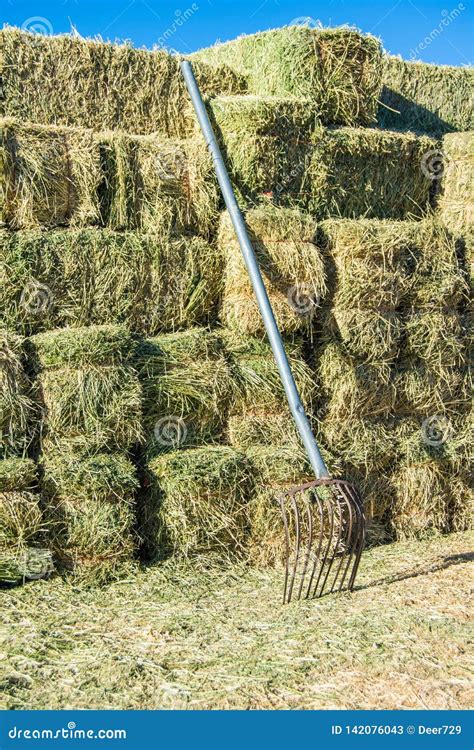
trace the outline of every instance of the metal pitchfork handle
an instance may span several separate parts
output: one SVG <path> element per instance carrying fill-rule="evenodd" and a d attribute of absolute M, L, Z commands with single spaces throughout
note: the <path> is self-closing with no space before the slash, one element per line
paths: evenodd
<path fill-rule="evenodd" d="M 219 185 L 236 233 L 293 418 L 317 480 L 290 489 L 280 500 L 285 536 L 286 559 L 283 603 L 291 601 L 297 579 L 297 599 L 320 596 L 324 593 L 342 589 L 347 580 L 347 589 L 352 590 L 364 544 L 366 524 L 362 501 L 356 489 L 349 482 L 331 478 L 322 457 L 299 395 L 255 254 L 242 214 L 236 200 L 229 176 L 190 62 L 181 61 L 181 70 L 203 134 L 212 157 Z M 292 532 L 294 532 L 294 554 L 290 553 Z"/>

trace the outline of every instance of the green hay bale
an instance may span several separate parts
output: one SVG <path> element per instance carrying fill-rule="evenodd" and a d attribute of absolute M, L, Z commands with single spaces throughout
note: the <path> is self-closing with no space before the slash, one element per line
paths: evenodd
<path fill-rule="evenodd" d="M 143 418 L 149 453 L 168 451 L 184 445 L 198 445 L 204 442 L 218 439 L 224 428 L 233 387 L 232 376 L 218 336 L 204 329 L 193 329 L 183 332 L 164 335 L 143 342 L 138 351 L 136 365 L 143 392 Z"/>
<path fill-rule="evenodd" d="M 239 196 L 245 202 L 255 202 L 263 195 L 271 193 L 275 204 L 290 205 L 292 201 L 300 199 L 303 181 L 311 153 L 310 137 L 316 126 L 318 118 L 312 101 L 272 97 L 241 96 L 237 97 L 219 97 L 209 103 L 210 114 L 220 141 L 226 163 Z"/>
<path fill-rule="evenodd" d="M 324 221 L 320 226 L 326 254 L 331 270 L 331 284 L 334 289 L 334 305 L 342 307 L 358 307 L 391 311 L 402 305 L 422 306 L 430 304 L 440 305 L 444 303 L 453 306 L 465 298 L 466 286 L 456 252 L 456 244 L 451 234 L 436 220 L 430 218 L 420 221 L 396 221 L 359 219 L 355 220 L 336 219 Z"/>
<path fill-rule="evenodd" d="M 381 470 L 389 466 L 397 456 L 397 446 L 394 440 L 392 423 L 388 420 L 362 419 L 342 420 L 328 410 L 319 425 L 319 429 L 323 444 L 327 446 L 331 454 L 335 455 L 340 462 L 349 464 L 356 470 L 366 469 L 366 471 Z"/>
<path fill-rule="evenodd" d="M 133 556 L 135 545 L 133 529 L 135 496 L 138 486 L 135 469 L 128 459 L 118 454 L 81 457 L 68 450 L 68 446 L 64 444 L 44 457 L 42 489 L 44 497 L 44 512 L 50 530 L 49 541 L 61 568 L 90 583 L 103 583 L 122 576 Z"/>
<path fill-rule="evenodd" d="M 449 531 L 448 507 L 450 482 L 441 464 L 435 460 L 427 459 L 418 464 L 402 465 L 391 477 L 395 492 L 395 499 L 391 514 L 391 522 L 397 539 L 422 538 L 437 531 Z"/>
<path fill-rule="evenodd" d="M 314 144 L 305 182 L 307 195 L 305 206 L 316 218 L 321 219 L 337 216 L 348 218 L 383 218 L 400 219 L 423 216 L 430 207 L 430 193 L 432 182 L 421 170 L 422 158 L 436 147 L 436 143 L 431 138 L 366 128 L 330 128 L 316 131 L 312 138 Z"/>
<path fill-rule="evenodd" d="M 442 373 L 446 368 L 461 367 L 466 364 L 466 340 L 461 317 L 456 310 L 435 308 L 407 313 L 404 320 L 405 344 L 406 355 L 417 357 L 435 372 Z"/>
<path fill-rule="evenodd" d="M 8 491 L 0 493 L 0 546 L 11 548 L 19 548 L 29 544 L 33 544 L 39 539 L 44 528 L 44 522 L 38 496 L 26 491 Z"/>
<path fill-rule="evenodd" d="M 471 99 L 474 77 L 473 68 L 435 65 L 412 61 L 406 61 L 396 57 L 385 56 L 383 62 L 383 86 L 377 122 L 383 127 L 404 130 L 411 130 L 440 135 L 451 130 L 469 130 L 474 128 L 474 122 L 472 114 Z"/>
<path fill-rule="evenodd" d="M 35 486 L 37 481 L 35 464 L 31 459 L 23 458 L 7 458 L 0 461 L 0 492 L 18 492 L 31 489 Z"/>
<path fill-rule="evenodd" d="M 208 235 L 217 217 L 218 195 L 211 159 L 202 138 L 197 137 L 192 141 L 176 141 L 157 136 L 135 136 L 115 132 L 95 133 L 91 131 L 52 126 L 31 125 L 8 119 L 0 122 L 4 168 L 2 174 L 2 205 L 0 212 L 3 222 L 11 229 L 25 229 L 39 227 L 100 225 L 119 230 L 138 229 L 168 236 L 170 232 L 197 231 L 204 236 Z"/>
<path fill-rule="evenodd" d="M 153 460 L 148 467 L 150 494 L 144 531 L 142 531 L 149 554 L 161 556 L 171 552 L 185 556 L 190 556 L 200 553 L 215 553 L 224 558 L 242 554 L 247 536 L 247 525 L 245 507 L 252 485 L 249 463 L 245 456 L 228 447 L 208 446 L 189 450 L 182 450 L 163 455 Z"/>
<path fill-rule="evenodd" d="M 280 331 L 291 334 L 308 328 L 326 291 L 324 263 L 319 249 L 315 243 L 316 225 L 311 218 L 291 209 L 278 209 L 269 206 L 251 210 L 245 216 Z M 226 213 L 220 223 L 218 245 L 226 258 L 222 319 L 228 326 L 248 335 L 258 335 L 264 332 L 262 319 L 236 237 L 229 217 Z"/>
<path fill-rule="evenodd" d="M 129 367 L 117 366 L 85 366 L 75 368 L 69 367 L 43 371 L 37 379 L 38 398 L 42 413 L 41 431 L 43 439 L 54 445 L 61 444 L 64 440 L 73 439 L 90 452 L 115 449 L 128 450 L 141 441 L 143 437 L 141 419 L 141 389 L 135 371 Z"/>
<path fill-rule="evenodd" d="M 36 580 L 43 578 L 48 578 L 55 571 L 52 552 L 48 549 L 33 547 L 27 547 L 13 550 L 0 547 L 0 586 L 8 586 L 21 584 L 27 581 Z"/>
<path fill-rule="evenodd" d="M 336 340 L 342 348 L 346 350 L 349 355 L 373 363 L 381 362 L 386 364 L 394 361 L 399 353 L 403 329 L 399 313 L 388 310 L 366 309 L 358 308 L 350 309 L 343 307 L 335 306 L 325 312 L 322 325 L 324 340 Z"/>
<path fill-rule="evenodd" d="M 52 369 L 65 366 L 74 367 L 99 365 L 104 366 L 122 365 L 130 362 L 135 353 L 136 346 L 134 337 L 125 327 L 117 325 L 101 325 L 88 327 L 59 329 L 38 334 L 28 341 L 37 370 Z"/>
<path fill-rule="evenodd" d="M 454 366 L 449 366 L 433 369 L 425 363 L 416 358 L 405 359 L 400 362 L 394 375 L 394 386 L 396 394 L 395 410 L 398 415 L 428 415 L 446 411 L 456 413 L 463 412 L 470 408 L 469 389 L 465 371 L 461 368 Z"/>
<path fill-rule="evenodd" d="M 326 123 L 370 124 L 374 119 L 381 80 L 381 51 L 379 41 L 373 37 L 363 36 L 356 31 L 348 28 L 326 29 L 311 29 L 299 26 L 292 26 L 240 37 L 234 41 L 201 50 L 189 56 L 192 60 L 228 64 L 247 78 L 249 93 L 259 95 L 304 97 L 311 100 Z"/>
<path fill-rule="evenodd" d="M 313 478 L 309 462 L 302 444 L 298 445 L 278 447 L 278 446 L 257 445 L 249 447 L 246 452 L 254 474 L 255 480 L 259 485 L 296 483 L 304 477 L 308 482 Z"/>
<path fill-rule="evenodd" d="M 244 451 L 255 445 L 271 445 L 281 447 L 291 445 L 298 445 L 299 438 L 296 428 L 287 411 L 276 412 L 271 410 L 256 409 L 249 412 L 236 414 L 229 417 L 227 429 L 227 434 L 230 444 L 237 449 Z"/>
<path fill-rule="evenodd" d="M 442 148 L 444 159 L 440 194 L 438 198 L 438 212 L 445 225 L 458 237 L 462 237 L 465 245 L 465 257 L 466 269 L 472 280 L 474 276 L 473 268 L 474 262 L 474 134 L 468 132 L 446 134 L 443 139 Z"/>
<path fill-rule="evenodd" d="M 473 529 L 474 521 L 473 492 L 472 479 L 467 472 L 463 472 L 458 476 L 454 476 L 450 481 L 450 504 L 449 508 L 450 524 L 450 529 L 455 532 Z"/>
<path fill-rule="evenodd" d="M 0 43 L 2 50 L 1 72 L 3 93 L 0 112 L 27 121 L 102 129 L 107 128 L 143 133 L 158 132 L 166 135 L 182 137 L 190 126 L 184 113 L 188 98 L 184 82 L 179 70 L 179 57 L 162 50 L 134 49 L 129 43 L 117 45 L 70 35 L 52 36 L 26 33 L 14 28 L 5 28 L 0 33 Z M 243 93 L 246 87 L 242 77 L 227 66 L 209 66 L 199 63 L 195 68 L 196 77 L 206 95 Z"/>
<path fill-rule="evenodd" d="M 32 434 L 32 421 L 34 414 L 34 407 L 31 397 L 31 385 L 24 369 L 24 362 L 23 339 L 0 329 L 0 458 L 24 453 L 30 443 Z"/>
<path fill-rule="evenodd" d="M 386 363 L 359 362 L 345 353 L 337 344 L 332 343 L 325 346 L 318 359 L 317 368 L 317 375 L 321 390 L 321 396 L 327 399 L 327 409 L 339 419 L 344 419 L 348 420 L 368 417 L 383 418 L 393 413 L 395 400 L 395 390 L 390 366 Z"/>
<path fill-rule="evenodd" d="M 135 232 L 116 232 L 104 229 L 44 231 L 34 230 L 0 233 L 0 272 L 3 283 L 0 294 L 0 301 L 6 327 L 28 335 L 57 327 L 123 323 L 136 332 L 152 333 L 208 322 L 216 317 L 222 286 L 223 264 L 220 254 L 203 239 L 196 237 L 169 239 L 154 234 L 146 235 Z"/>
<path fill-rule="evenodd" d="M 0 121 L 0 149 L 3 153 L 4 169 L 1 176 L 3 205 L 0 210 L 3 222 L 13 229 L 41 226 L 46 227 L 69 224 L 95 224 L 99 219 L 98 189 L 101 178 L 99 151 L 92 132 L 48 126 L 26 124 L 8 119 Z"/>
<path fill-rule="evenodd" d="M 283 405 L 286 413 L 286 398 L 279 373 L 269 344 L 259 339 L 241 336 L 230 330 L 223 329 L 221 333 L 229 359 L 235 381 L 235 389 L 229 413 L 234 416 L 262 411 L 270 411 L 281 413 Z M 310 367 L 304 362 L 300 344 L 286 341 L 285 347 L 289 362 L 305 408 L 310 412 L 314 396 L 314 378 Z"/>

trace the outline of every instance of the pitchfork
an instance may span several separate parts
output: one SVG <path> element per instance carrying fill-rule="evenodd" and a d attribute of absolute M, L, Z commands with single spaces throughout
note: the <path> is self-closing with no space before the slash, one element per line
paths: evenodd
<path fill-rule="evenodd" d="M 315 474 L 315 480 L 288 490 L 279 500 L 282 514 L 285 546 L 285 572 L 283 602 L 288 604 L 294 595 L 298 598 L 312 598 L 336 591 L 353 588 L 365 539 L 366 523 L 362 500 L 356 489 L 347 481 L 331 478 L 322 457 L 300 398 L 257 261 L 242 214 L 238 206 L 226 167 L 189 61 L 182 61 L 181 68 L 201 129 L 211 154 L 221 191 L 238 239 L 293 418 Z"/>

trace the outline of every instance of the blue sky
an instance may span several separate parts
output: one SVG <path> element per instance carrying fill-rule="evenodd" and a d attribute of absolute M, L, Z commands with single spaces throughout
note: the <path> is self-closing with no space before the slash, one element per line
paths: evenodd
<path fill-rule="evenodd" d="M 228 40 L 240 34 L 281 26 L 308 18 L 310 24 L 337 25 L 350 24 L 381 37 L 385 48 L 392 53 L 436 63 L 456 65 L 472 64 L 474 58 L 473 41 L 474 31 L 473 0 L 357 0 L 328 0 L 319 3 L 283 0 L 157 0 L 59 0 L 55 3 L 45 0 L 0 0 L 3 11 L 2 22 L 36 29 L 45 33 L 60 33 L 69 31 L 73 25 L 82 36 L 101 36 L 108 39 L 130 39 L 134 45 L 151 47 L 166 35 L 168 47 L 186 53 L 220 40 Z"/>

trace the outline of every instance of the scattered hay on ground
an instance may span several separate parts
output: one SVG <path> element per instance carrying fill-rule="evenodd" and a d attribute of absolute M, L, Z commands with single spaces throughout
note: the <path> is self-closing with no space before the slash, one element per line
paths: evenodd
<path fill-rule="evenodd" d="M 42 489 L 44 500 L 44 515 L 48 525 L 48 541 L 62 570 L 73 572 L 76 578 L 87 584 L 102 584 L 128 573 L 132 561 L 136 543 L 133 530 L 135 521 L 135 494 L 139 487 L 134 467 L 127 458 L 119 454 L 106 455 L 101 454 L 90 457 L 82 457 L 69 450 L 68 445 L 63 443 L 56 451 L 49 450 L 42 463 L 43 470 Z"/>
<path fill-rule="evenodd" d="M 23 339 L 0 329 L 0 458 L 25 453 L 32 437 L 32 422 L 34 414 L 33 402 L 31 396 L 31 384 L 24 370 L 25 357 L 23 346 Z"/>
<path fill-rule="evenodd" d="M 259 95 L 303 97 L 313 101 L 323 121 L 327 123 L 368 124 L 374 121 L 381 82 L 381 50 L 379 41 L 375 37 L 364 36 L 355 30 L 343 27 L 335 29 L 311 29 L 299 26 L 291 26 L 241 37 L 236 40 L 201 50 L 191 55 L 190 59 L 212 63 L 226 63 L 247 77 L 249 93 Z"/>
<path fill-rule="evenodd" d="M 470 103 L 474 80 L 473 70 L 469 67 L 461 67 L 434 65 L 416 61 L 408 61 L 388 55 L 383 58 L 383 66 L 381 103 L 378 114 L 378 122 L 381 127 L 405 130 L 411 130 L 429 133 L 439 136 L 451 130 L 470 130 L 474 128 L 474 122 Z"/>
<path fill-rule="evenodd" d="M 129 231 L 119 232 L 103 229 L 69 229 L 47 232 L 32 230 L 0 233 L 0 263 L 3 283 L 0 298 L 5 324 L 9 329 L 28 335 L 58 327 L 117 323 L 126 325 L 132 330 L 146 334 L 214 321 L 217 316 L 221 295 L 223 265 L 220 253 L 200 237 L 164 238 L 160 235 L 145 234 Z"/>
<path fill-rule="evenodd" d="M 200 553 L 215 553 L 223 559 L 243 554 L 247 533 L 245 506 L 252 486 L 251 469 L 245 456 L 226 446 L 206 446 L 188 450 L 180 450 L 160 456 L 149 463 L 148 468 L 150 498 L 143 510 L 141 534 L 148 552 L 152 556 L 164 556 L 170 553 L 178 555 L 191 556 Z"/>
<path fill-rule="evenodd" d="M 267 206 L 248 211 L 246 219 L 270 299 L 280 330 L 286 334 L 309 329 L 326 290 L 324 263 L 319 249 L 315 241 L 316 225 L 312 219 L 296 210 L 282 209 Z M 264 331 L 264 326 L 238 242 L 228 214 L 224 214 L 220 224 L 218 244 L 225 256 L 225 281 L 222 316 L 227 325 L 247 335 L 261 335 Z"/>
<path fill-rule="evenodd" d="M 148 453 L 164 452 L 188 445 L 197 445 L 218 440 L 224 430 L 229 406 L 234 387 L 231 372 L 218 335 L 205 329 L 192 329 L 179 333 L 163 335 L 142 342 L 137 354 L 136 366 L 143 391 L 143 417 Z"/>
<path fill-rule="evenodd" d="M 3 93 L 0 111 L 3 116 L 13 116 L 23 121 L 84 127 L 100 130 L 106 128 L 142 133 L 158 132 L 165 135 L 183 137 L 191 126 L 184 114 L 189 99 L 179 67 L 180 58 L 162 50 L 135 49 L 129 44 L 111 44 L 98 39 L 81 39 L 74 35 L 41 35 L 27 33 L 14 28 L 5 28 L 0 33 L 2 52 L 1 70 Z M 200 63 L 194 66 L 196 76 L 205 95 L 245 93 L 246 85 L 242 77 L 226 65 L 210 66 Z"/>

